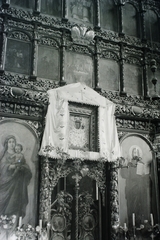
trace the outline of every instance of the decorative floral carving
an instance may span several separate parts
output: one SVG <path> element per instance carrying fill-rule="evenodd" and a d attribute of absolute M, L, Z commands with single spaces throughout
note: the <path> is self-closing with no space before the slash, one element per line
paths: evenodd
<path fill-rule="evenodd" d="M 125 56 L 125 62 L 131 64 L 138 65 L 136 66 L 141 66 L 142 64 L 141 59 L 140 59 L 137 57 L 129 56 Z"/>
<path fill-rule="evenodd" d="M 74 44 L 73 45 L 67 46 L 67 50 L 76 52 L 85 54 L 92 55 L 92 51 L 89 47 L 85 46 L 82 46 Z"/>
<path fill-rule="evenodd" d="M 46 45 L 57 48 L 59 48 L 59 44 L 58 40 L 52 38 L 46 37 L 42 37 L 39 42 L 39 44 Z"/>
<path fill-rule="evenodd" d="M 100 55 L 100 57 L 101 57 L 114 60 L 117 61 L 119 61 L 119 57 L 117 53 L 106 50 L 104 51 L 102 51 Z"/>
<path fill-rule="evenodd" d="M 94 38 L 95 34 L 93 30 L 87 29 L 88 28 L 84 26 L 80 26 L 76 25 L 77 26 L 73 26 L 71 30 L 71 36 L 74 42 L 79 43 L 85 43 L 89 42 L 88 43 L 92 41 Z"/>
<path fill-rule="evenodd" d="M 33 31 L 34 27 L 32 24 L 26 23 L 28 24 L 21 22 L 12 20 L 8 20 L 8 24 L 9 26 L 14 28 L 18 28 L 28 31 Z"/>
<path fill-rule="evenodd" d="M 116 229 L 119 225 L 119 204 L 118 187 L 118 173 L 119 161 L 116 161 L 118 162 L 110 163 L 110 203 L 111 221 L 111 239 L 116 239 L 116 233 L 114 229 Z"/>
<path fill-rule="evenodd" d="M 18 31 L 12 31 L 14 32 L 10 32 L 8 33 L 8 37 L 15 39 L 21 40 L 24 41 L 30 41 L 31 40 L 31 36 L 28 35 L 30 34 Z"/>

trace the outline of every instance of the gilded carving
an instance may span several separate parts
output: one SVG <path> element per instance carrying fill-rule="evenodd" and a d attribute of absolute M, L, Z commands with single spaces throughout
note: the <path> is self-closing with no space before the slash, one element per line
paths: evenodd
<path fill-rule="evenodd" d="M 77 24 L 77 26 L 73 26 L 71 30 L 71 36 L 74 42 L 83 43 L 84 43 L 84 44 L 88 42 L 89 44 L 92 40 L 93 41 L 95 34 L 93 30 L 86 29 L 88 28 L 84 26 L 80 26 L 80 28 Z"/>
<path fill-rule="evenodd" d="M 119 203 L 118 186 L 118 170 L 119 162 L 117 161 L 118 162 L 110 163 L 110 204 L 111 220 L 110 224 L 111 228 L 111 239 L 116 239 L 116 234 L 115 230 L 119 225 Z"/>
<path fill-rule="evenodd" d="M 107 50 L 103 50 L 100 55 L 100 57 L 101 57 L 114 60 L 117 61 L 119 61 L 119 57 L 118 54 L 112 51 Z"/>
<path fill-rule="evenodd" d="M 47 37 L 41 37 L 39 41 L 39 44 L 46 45 L 57 48 L 59 48 L 59 44 L 60 44 L 58 40 L 56 39 L 51 38 Z"/>
<path fill-rule="evenodd" d="M 125 55 L 125 62 L 129 64 L 133 64 L 139 66 L 143 65 L 142 64 L 141 59 L 140 59 L 137 57 L 130 56 L 128 55 L 129 56 Z"/>
<path fill-rule="evenodd" d="M 18 31 L 12 31 L 14 32 L 9 32 L 8 35 L 9 38 L 18 39 L 24 41 L 29 41 L 30 43 L 31 37 L 29 33 L 26 33 Z"/>
<path fill-rule="evenodd" d="M 67 46 L 67 50 L 75 52 L 80 53 L 91 55 L 93 54 L 92 49 L 90 47 L 79 45 L 74 44 L 72 45 Z"/>

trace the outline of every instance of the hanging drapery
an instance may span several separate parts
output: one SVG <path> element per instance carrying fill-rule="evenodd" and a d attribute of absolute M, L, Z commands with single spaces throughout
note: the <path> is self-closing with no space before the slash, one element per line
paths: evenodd
<path fill-rule="evenodd" d="M 92 160 L 104 159 L 106 161 L 115 161 L 120 155 L 120 148 L 117 131 L 114 114 L 115 108 L 115 104 L 105 98 L 89 87 L 82 83 L 76 83 L 74 84 L 69 84 L 65 86 L 54 89 L 48 90 L 49 100 L 49 104 L 47 113 L 46 118 L 46 123 L 40 151 L 39 154 L 43 156 L 47 156 L 51 158 L 60 158 L 60 156 L 65 155 L 69 158 L 78 158 Z M 97 106 L 98 110 L 98 136 L 99 152 L 84 151 L 82 150 L 69 149 L 69 145 L 68 141 L 69 137 L 69 123 L 70 119 L 69 106 L 69 102 L 86 104 L 91 105 Z"/>

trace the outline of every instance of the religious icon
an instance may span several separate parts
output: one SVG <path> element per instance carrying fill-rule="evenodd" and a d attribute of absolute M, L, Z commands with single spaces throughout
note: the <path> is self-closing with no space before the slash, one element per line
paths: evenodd
<path fill-rule="evenodd" d="M 122 196 L 120 200 L 123 205 L 124 210 L 124 202 L 126 202 L 126 215 L 123 213 L 125 212 L 123 209 L 122 217 L 124 214 L 124 222 L 128 221 L 126 222 L 129 228 L 133 226 L 132 219 L 132 214 L 134 213 L 136 217 L 135 220 L 136 226 L 140 226 L 144 220 L 149 219 L 151 208 L 151 186 L 150 165 L 152 160 L 152 156 L 149 147 L 145 141 L 141 138 L 137 136 L 131 136 L 127 138 L 122 142 L 122 147 L 123 157 L 128 161 L 125 168 L 120 168 L 120 192 L 124 191 L 124 195 Z M 122 187 L 121 182 L 123 185 Z"/>
<path fill-rule="evenodd" d="M 31 130 L 28 125 L 21 121 L 13 119 L 6 119 L 1 121 L 0 122 L 0 186 L 0 215 L 3 219 L 4 215 L 8 221 L 15 216 L 15 222 L 10 229 L 6 229 L 2 226 L 0 226 L 0 239 L 6 240 L 9 236 L 13 238 L 14 231 L 18 223 L 19 218 L 23 219 L 22 220 L 22 224 L 30 224 L 34 225 L 36 220 L 36 213 L 35 209 L 36 201 L 35 202 L 36 197 L 35 195 L 37 191 L 36 188 L 37 181 L 36 176 L 36 168 L 38 167 L 36 159 L 37 157 L 36 153 L 37 145 L 35 134 Z"/>

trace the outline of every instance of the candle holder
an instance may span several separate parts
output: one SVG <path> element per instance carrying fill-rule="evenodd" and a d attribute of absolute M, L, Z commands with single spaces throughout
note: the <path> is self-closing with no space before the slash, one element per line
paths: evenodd
<path fill-rule="evenodd" d="M 156 238 L 158 235 L 160 240 L 160 226 L 159 224 L 153 225 L 150 224 L 148 220 L 144 220 L 144 224 L 141 224 L 140 227 L 133 226 L 133 230 L 128 234 L 131 236 L 133 236 L 133 239 L 137 239 L 137 237 L 141 237 L 145 239 L 151 238 L 152 240 Z"/>
<path fill-rule="evenodd" d="M 124 239 L 127 240 L 128 240 L 127 234 L 128 230 L 127 226 L 126 225 L 125 223 L 124 226 L 125 227 L 121 227 L 120 225 L 120 227 L 124 233 Z"/>
<path fill-rule="evenodd" d="M 135 225 L 134 227 L 133 225 L 133 239 L 136 239 L 136 230 L 137 230 Z"/>
<path fill-rule="evenodd" d="M 125 222 L 123 227 L 118 225 L 114 226 L 111 227 L 115 230 L 115 232 L 118 240 L 120 237 L 120 240 L 123 235 L 124 237 L 124 239 L 127 240 L 129 239 L 128 234 L 128 229 L 126 224 Z"/>

